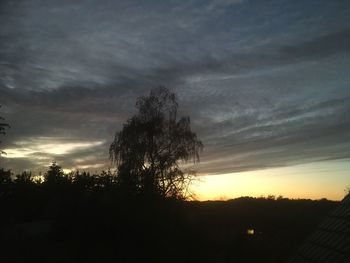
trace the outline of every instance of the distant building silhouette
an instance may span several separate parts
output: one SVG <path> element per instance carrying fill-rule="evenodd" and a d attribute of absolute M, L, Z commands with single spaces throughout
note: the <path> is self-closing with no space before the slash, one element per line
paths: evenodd
<path fill-rule="evenodd" d="M 312 263 L 316 262 L 349 263 L 350 261 L 350 194 L 348 194 L 341 202 L 339 206 L 319 225 L 317 229 L 305 242 L 288 262 L 291 263 Z"/>

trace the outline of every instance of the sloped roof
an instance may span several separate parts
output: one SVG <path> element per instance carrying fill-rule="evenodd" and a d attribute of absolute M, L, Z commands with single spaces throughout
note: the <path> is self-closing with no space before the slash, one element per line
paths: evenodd
<path fill-rule="evenodd" d="M 341 202 L 339 206 L 332 212 L 309 238 L 305 242 L 296 253 L 288 262 L 291 263 L 332 263 L 350 263 L 350 194 L 348 194 Z"/>

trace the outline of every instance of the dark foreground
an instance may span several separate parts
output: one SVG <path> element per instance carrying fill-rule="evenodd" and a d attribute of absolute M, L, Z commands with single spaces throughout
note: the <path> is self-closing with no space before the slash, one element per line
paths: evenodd
<path fill-rule="evenodd" d="M 184 202 L 172 200 L 152 200 L 139 197 L 133 199 L 122 197 L 112 191 L 93 193 L 68 191 L 55 193 L 35 188 L 35 190 L 25 190 L 0 197 L 1 216 L 0 221 L 1 262 L 171 262 L 284 262 L 316 227 L 319 222 L 336 206 L 337 202 L 326 201 L 296 200 L 282 199 L 278 200 L 258 198 L 241 198 L 229 201 L 203 202 Z M 254 234 L 249 235 L 246 229 L 254 229 Z"/>

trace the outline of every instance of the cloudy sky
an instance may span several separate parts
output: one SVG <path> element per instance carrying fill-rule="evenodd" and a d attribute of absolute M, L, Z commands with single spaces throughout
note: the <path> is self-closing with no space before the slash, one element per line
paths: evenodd
<path fill-rule="evenodd" d="M 310 166 L 303 177 L 313 176 L 312 167 L 326 166 L 344 173 L 350 168 L 350 1 L 278 0 L 240 0 L 136 1 L 104 1 L 100 0 L 78 1 L 67 0 L 53 1 L 41 0 L 11 1 L 1 0 L 0 5 L 0 93 L 1 113 L 12 126 L 0 146 L 8 152 L 1 159 L 1 165 L 17 171 L 25 169 L 42 169 L 54 159 L 66 169 L 102 169 L 110 165 L 108 158 L 108 147 L 123 122 L 135 113 L 135 101 L 138 96 L 147 94 L 151 88 L 164 85 L 177 94 L 182 114 L 191 116 L 193 129 L 206 145 L 197 171 L 203 175 L 217 176 L 255 171 Z"/>

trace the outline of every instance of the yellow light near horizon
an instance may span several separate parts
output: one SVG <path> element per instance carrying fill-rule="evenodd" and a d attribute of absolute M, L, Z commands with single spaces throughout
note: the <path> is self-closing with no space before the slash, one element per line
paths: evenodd
<path fill-rule="evenodd" d="M 65 174 L 68 174 L 72 172 L 72 170 L 70 169 L 64 169 L 66 168 L 62 169 Z"/>
<path fill-rule="evenodd" d="M 213 175 L 207 175 L 199 176 L 199 181 L 192 184 L 192 191 L 194 191 L 198 200 L 225 200 L 245 196 L 251 196 L 255 197 L 273 195 L 277 196 L 281 195 L 290 198 L 303 198 L 318 199 L 325 198 L 333 200 L 341 200 L 344 196 L 346 187 L 349 186 L 348 175 L 350 168 L 350 161 L 329 161 L 331 162 L 314 163 L 278 168 L 236 173 Z"/>

